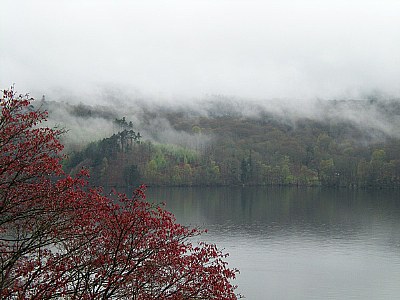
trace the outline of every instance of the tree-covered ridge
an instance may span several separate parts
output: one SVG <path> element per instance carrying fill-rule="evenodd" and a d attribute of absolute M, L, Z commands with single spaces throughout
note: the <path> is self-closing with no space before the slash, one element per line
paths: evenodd
<path fill-rule="evenodd" d="M 292 113 L 285 116 L 262 111 L 257 116 L 246 116 L 233 109 L 225 109 L 225 113 L 204 114 L 168 109 L 149 113 L 142 124 L 150 124 L 153 119 L 161 118 L 168 121 L 172 129 L 181 134 L 190 134 L 191 138 L 213 137 L 208 143 L 190 147 L 186 145 L 168 145 L 144 138 L 145 142 L 135 143 L 128 147 L 123 147 L 121 143 L 111 137 L 89 144 L 84 150 L 71 154 L 66 164 L 68 171 L 84 165 L 92 168 L 95 182 L 104 185 L 133 185 L 143 182 L 154 185 L 282 185 L 356 187 L 400 187 L 400 134 L 394 125 L 398 122 L 399 104 L 395 101 L 377 102 L 372 100 L 367 102 L 355 101 L 337 101 L 329 102 L 330 113 L 323 119 L 298 116 L 294 117 Z M 371 117 L 370 122 L 363 124 L 367 111 Z M 353 114 L 358 110 L 360 119 L 352 120 Z M 390 129 L 384 120 L 388 120 L 394 124 Z M 341 116 L 347 110 L 348 117 Z"/>

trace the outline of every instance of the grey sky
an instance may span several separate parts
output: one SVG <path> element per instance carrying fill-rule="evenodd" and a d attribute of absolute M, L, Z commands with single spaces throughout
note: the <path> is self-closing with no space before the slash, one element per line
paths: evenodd
<path fill-rule="evenodd" d="M 261 99 L 278 98 L 300 99 L 317 98 L 359 97 L 375 89 L 396 97 L 400 97 L 400 1 L 283 0 L 276 1 L 238 0 L 98 1 L 42 1 L 3 0 L 1 5 L 0 32 L 0 83 L 2 89 L 15 82 L 18 91 L 45 94 L 59 90 L 72 91 L 76 94 L 89 94 L 102 88 L 115 86 L 128 92 L 136 92 L 145 96 L 171 99 L 218 94 Z"/>

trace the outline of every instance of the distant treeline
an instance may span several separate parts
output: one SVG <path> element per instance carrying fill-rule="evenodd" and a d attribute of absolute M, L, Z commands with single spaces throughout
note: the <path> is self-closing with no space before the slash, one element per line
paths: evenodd
<path fill-rule="evenodd" d="M 117 134 L 90 144 L 82 151 L 71 153 L 65 163 L 66 171 L 73 172 L 84 166 L 91 169 L 92 183 L 104 186 L 125 186 L 143 183 L 150 185 L 193 186 L 212 185 L 280 185 L 321 186 L 359 188 L 400 188 L 400 139 L 371 129 L 363 129 L 349 122 L 331 120 L 317 121 L 309 119 L 298 119 L 294 122 L 285 122 L 267 114 L 253 118 L 233 115 L 205 116 L 191 117 L 187 114 L 168 112 L 164 116 L 176 130 L 198 136 L 199 140 L 204 136 L 212 136 L 212 142 L 193 148 L 142 141 L 140 134 L 133 131 L 133 126 L 130 122 Z M 122 119 L 115 121 L 122 122 L 129 122 Z"/>

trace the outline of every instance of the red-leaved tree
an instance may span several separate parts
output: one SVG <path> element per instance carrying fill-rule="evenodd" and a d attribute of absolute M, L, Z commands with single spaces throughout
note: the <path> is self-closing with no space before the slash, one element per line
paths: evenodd
<path fill-rule="evenodd" d="M 45 127 L 41 123 L 46 120 L 47 113 L 34 109 L 28 96 L 16 95 L 13 88 L 4 91 L 0 103 L 0 262 L 1 273 L 0 284 L 0 299 L 189 299 L 238 299 L 230 282 L 238 271 L 228 268 L 225 255 L 214 245 L 200 243 L 195 245 L 190 242 L 190 238 L 199 235 L 200 231 L 177 224 L 172 214 L 160 207 L 145 201 L 144 186 L 135 191 L 132 197 L 116 193 L 112 199 L 102 195 L 101 190 L 88 187 L 86 182 L 87 172 L 83 171 L 74 178 L 64 173 L 61 166 L 61 145 L 58 139 L 62 131 Z"/>

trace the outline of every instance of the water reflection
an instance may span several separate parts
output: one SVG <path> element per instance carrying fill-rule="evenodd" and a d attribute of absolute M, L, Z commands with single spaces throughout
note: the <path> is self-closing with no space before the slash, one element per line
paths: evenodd
<path fill-rule="evenodd" d="M 250 299 L 397 299 L 400 295 L 400 289 L 397 284 L 400 277 L 400 196 L 398 191 L 363 191 L 285 188 L 173 188 L 163 189 L 149 189 L 148 196 L 150 200 L 166 202 L 167 208 L 176 215 L 178 222 L 208 228 L 210 233 L 204 238 L 225 248 L 231 253 L 230 262 L 242 270 L 238 282 L 241 291 Z"/>
<path fill-rule="evenodd" d="M 179 222 L 186 224 L 211 226 L 227 231 L 234 229 L 244 233 L 256 236 L 260 235 L 279 236 L 283 234 L 313 234 L 321 237 L 336 238 L 353 238 L 363 232 L 377 229 L 372 225 L 386 226 L 385 232 L 390 233 L 398 237 L 395 228 L 399 226 L 400 214 L 400 208 L 399 193 L 391 191 L 370 192 L 364 191 L 347 191 L 312 189 L 278 188 L 189 188 L 171 188 L 167 189 L 149 189 L 149 200 L 164 201 L 168 209 L 174 212 Z"/>

